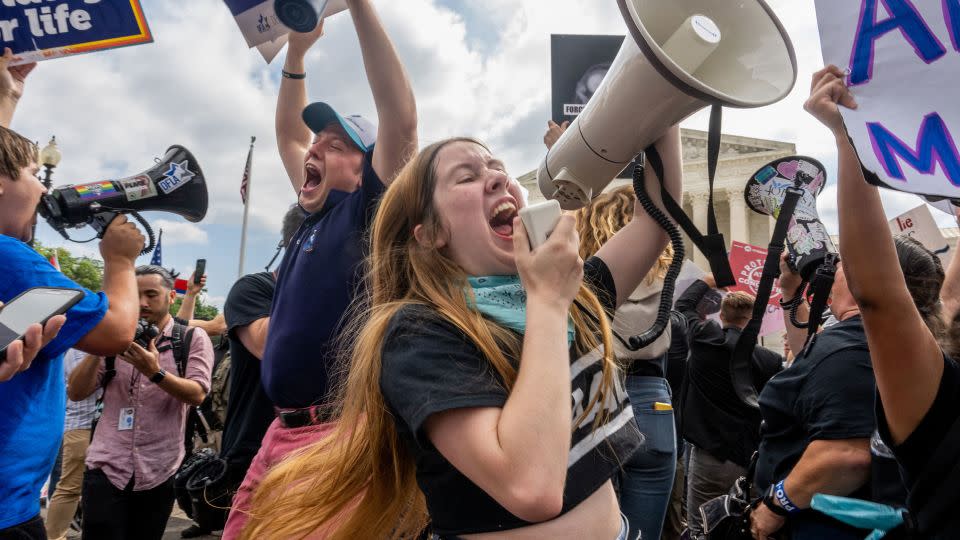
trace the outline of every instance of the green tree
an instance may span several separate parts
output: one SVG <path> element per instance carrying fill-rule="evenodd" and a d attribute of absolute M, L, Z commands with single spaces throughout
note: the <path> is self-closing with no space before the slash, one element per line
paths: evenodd
<path fill-rule="evenodd" d="M 70 251 L 63 247 L 53 248 L 42 246 L 39 242 L 35 242 L 35 249 L 48 260 L 55 252 L 57 257 L 62 273 L 81 286 L 93 291 L 98 291 L 102 289 L 103 273 L 103 263 L 99 260 L 83 256 L 78 257 L 73 255 Z"/>
<path fill-rule="evenodd" d="M 209 321 L 216 317 L 219 313 L 218 308 L 212 305 L 206 304 L 203 301 L 203 296 L 201 295 L 197 297 L 194 313 L 194 319 Z M 182 297 L 178 296 L 170 308 L 171 315 L 176 315 L 182 303 Z"/>

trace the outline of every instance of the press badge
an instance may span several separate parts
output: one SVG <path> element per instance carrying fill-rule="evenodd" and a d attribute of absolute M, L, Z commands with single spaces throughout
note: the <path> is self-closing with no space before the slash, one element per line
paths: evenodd
<path fill-rule="evenodd" d="M 118 425 L 118 430 L 129 430 L 133 429 L 134 421 L 134 413 L 135 409 L 131 407 L 132 408 L 121 408 L 120 413 Z"/>

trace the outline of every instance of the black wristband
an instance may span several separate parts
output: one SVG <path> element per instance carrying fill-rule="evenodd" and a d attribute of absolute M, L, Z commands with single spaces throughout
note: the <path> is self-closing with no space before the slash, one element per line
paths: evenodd
<path fill-rule="evenodd" d="M 790 512 L 784 508 L 780 507 L 773 499 L 773 487 L 767 493 L 762 499 L 762 503 L 775 514 L 781 517 L 788 517 L 790 514 Z"/>
<path fill-rule="evenodd" d="M 306 73 L 292 73 L 282 69 L 282 76 L 285 78 L 297 80 L 302 80 L 306 78 Z"/>
<path fill-rule="evenodd" d="M 158 384 L 163 381 L 166 375 L 166 371 L 161 368 L 160 370 L 149 378 L 150 382 L 155 383 L 153 384 Z"/>

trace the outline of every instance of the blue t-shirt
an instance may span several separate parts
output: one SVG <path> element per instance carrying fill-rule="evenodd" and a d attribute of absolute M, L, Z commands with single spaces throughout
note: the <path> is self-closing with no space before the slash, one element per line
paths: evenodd
<path fill-rule="evenodd" d="M 267 394 L 275 406 L 286 408 L 300 408 L 323 403 L 335 381 L 330 378 L 335 358 L 335 342 L 343 323 L 344 316 L 362 284 L 363 262 L 366 250 L 365 236 L 374 215 L 376 203 L 385 188 L 371 165 L 372 148 L 364 158 L 361 188 L 352 193 L 332 191 L 322 209 L 308 217 L 292 240 L 278 272 L 267 341 L 262 362 L 262 383 Z"/>
<path fill-rule="evenodd" d="M 0 529 L 20 524 L 40 513 L 39 498 L 42 487 L 53 466 L 60 444 L 65 414 L 65 387 L 63 375 L 63 354 L 98 324 L 107 311 L 108 301 L 104 293 L 93 293 L 84 289 L 85 297 L 66 313 L 67 321 L 57 337 L 42 350 L 27 370 L 0 384 L 0 499 Z M 0 260 L 2 264 L 2 277 L 0 281 L 0 301 L 7 302 L 28 289 L 40 286 L 83 289 L 58 271 L 43 257 L 23 242 L 0 234 Z"/>

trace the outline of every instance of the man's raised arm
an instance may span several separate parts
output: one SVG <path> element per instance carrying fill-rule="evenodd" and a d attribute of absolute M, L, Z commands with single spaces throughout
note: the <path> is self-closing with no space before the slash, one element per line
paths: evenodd
<path fill-rule="evenodd" d="M 359 39 L 366 72 L 374 99 L 378 117 L 378 135 L 372 161 L 373 168 L 385 185 L 389 185 L 406 162 L 418 148 L 416 102 L 409 79 L 393 45 L 369 0 L 347 0 Z"/>
<path fill-rule="evenodd" d="M 275 126 L 278 148 L 281 159 L 295 192 L 299 193 L 305 181 L 304 174 L 304 156 L 312 141 L 313 134 L 303 121 L 302 113 L 308 102 L 305 80 L 301 75 L 305 75 L 305 57 L 308 50 L 323 33 L 323 21 L 315 31 L 310 33 L 290 32 L 287 53 L 283 69 L 286 73 L 281 79 L 276 111 Z"/>

